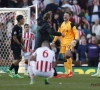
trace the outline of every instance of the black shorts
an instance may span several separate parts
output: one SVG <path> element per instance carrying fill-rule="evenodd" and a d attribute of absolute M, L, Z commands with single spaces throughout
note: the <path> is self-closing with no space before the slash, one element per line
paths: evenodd
<path fill-rule="evenodd" d="M 16 47 L 14 48 L 13 49 L 13 56 L 15 60 L 17 60 L 22 59 L 21 52 L 21 48 L 17 47 Z"/>

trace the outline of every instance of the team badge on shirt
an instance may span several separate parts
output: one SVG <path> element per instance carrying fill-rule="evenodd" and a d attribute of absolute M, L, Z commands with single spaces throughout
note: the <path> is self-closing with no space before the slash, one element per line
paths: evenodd
<path fill-rule="evenodd" d="M 14 34 L 16 35 L 17 33 L 15 30 Z"/>

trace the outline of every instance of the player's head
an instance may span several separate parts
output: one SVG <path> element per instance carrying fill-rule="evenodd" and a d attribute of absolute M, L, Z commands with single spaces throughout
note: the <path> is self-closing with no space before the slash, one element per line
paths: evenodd
<path fill-rule="evenodd" d="M 68 21 L 69 21 L 70 17 L 71 14 L 69 12 L 65 12 L 64 14 L 64 18 L 63 16 L 65 22 Z"/>
<path fill-rule="evenodd" d="M 29 24 L 25 24 L 24 27 L 24 29 L 27 33 L 29 30 Z"/>
<path fill-rule="evenodd" d="M 80 39 L 83 40 L 81 39 L 86 39 L 86 36 L 85 35 L 81 35 Z"/>
<path fill-rule="evenodd" d="M 96 37 L 92 37 L 92 44 L 98 44 L 98 41 Z"/>
<path fill-rule="evenodd" d="M 18 15 L 16 19 L 17 19 L 17 22 L 21 25 L 25 24 L 24 23 L 24 19 L 23 15 Z"/>
<path fill-rule="evenodd" d="M 50 48 L 50 43 L 47 41 L 43 41 L 41 46 L 43 47 L 47 47 Z"/>
<path fill-rule="evenodd" d="M 51 14 L 47 13 L 45 15 L 44 13 L 43 20 L 44 20 L 48 22 L 51 22 Z"/>

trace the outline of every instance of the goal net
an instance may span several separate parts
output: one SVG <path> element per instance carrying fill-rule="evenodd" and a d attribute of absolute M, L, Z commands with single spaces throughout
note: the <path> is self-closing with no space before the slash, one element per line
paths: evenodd
<path fill-rule="evenodd" d="M 7 69 L 11 64 L 13 60 L 13 57 L 12 52 L 10 48 L 11 35 L 13 26 L 17 23 L 16 18 L 17 15 L 23 15 L 25 20 L 25 23 L 31 24 L 32 20 L 30 20 L 32 15 L 32 12 L 34 12 L 34 17 L 35 15 L 33 22 L 34 20 L 36 25 L 37 11 L 37 5 L 32 5 L 34 6 L 23 8 L 0 8 L 0 71 L 1 71 L 5 72 Z"/>

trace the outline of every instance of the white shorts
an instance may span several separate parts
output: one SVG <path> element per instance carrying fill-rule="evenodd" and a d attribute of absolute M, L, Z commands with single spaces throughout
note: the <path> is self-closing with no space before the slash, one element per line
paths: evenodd
<path fill-rule="evenodd" d="M 30 62 L 31 75 L 34 74 L 36 76 L 48 78 L 52 78 L 54 74 L 54 69 L 52 67 L 51 71 L 47 72 L 41 72 L 37 70 L 36 71 L 35 61 L 32 65 Z"/>
<path fill-rule="evenodd" d="M 22 52 L 21 54 L 24 58 L 25 60 L 29 60 L 30 56 L 30 53 L 26 53 Z"/>

